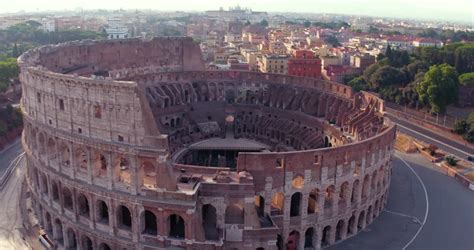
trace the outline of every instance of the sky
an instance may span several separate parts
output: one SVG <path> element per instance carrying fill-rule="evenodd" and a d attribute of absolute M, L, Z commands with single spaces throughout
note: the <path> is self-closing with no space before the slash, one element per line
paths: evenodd
<path fill-rule="evenodd" d="M 11 1 L 7 0 L 0 0 L 0 13 L 25 11 L 64 10 L 66 9 L 73 10 L 77 8 L 90 9 L 151 9 L 167 11 L 173 10 L 192 11 L 200 11 L 216 9 L 220 7 L 226 8 L 232 6 L 239 5 L 242 7 L 248 7 L 256 11 L 283 12 L 326 13 L 355 14 L 361 15 L 424 19 L 439 20 L 446 20 L 474 24 L 474 0 L 15 0 Z"/>

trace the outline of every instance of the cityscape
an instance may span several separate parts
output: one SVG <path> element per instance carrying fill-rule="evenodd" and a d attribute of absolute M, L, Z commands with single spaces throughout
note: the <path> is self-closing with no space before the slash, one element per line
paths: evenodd
<path fill-rule="evenodd" d="M 284 1 L 202 1 L 148 2 L 36 1 L 23 0 L 0 5 L 0 210 L 0 249 L 78 249 L 82 250 L 139 249 L 202 249 L 339 250 L 354 249 L 473 250 L 474 241 L 474 4 L 461 0 L 446 3 L 426 1 L 416 3 L 400 0 L 390 2 L 337 0 L 332 2 L 296 0 L 292 3 Z"/>

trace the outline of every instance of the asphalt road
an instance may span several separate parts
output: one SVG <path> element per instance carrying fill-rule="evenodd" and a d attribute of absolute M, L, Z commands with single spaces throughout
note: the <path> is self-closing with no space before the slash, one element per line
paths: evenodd
<path fill-rule="evenodd" d="M 417 177 L 402 160 L 395 158 L 387 205 L 385 209 L 375 221 L 363 232 L 328 249 L 337 250 L 362 249 L 366 250 L 395 249 L 434 250 L 474 250 L 474 193 L 461 185 L 452 178 L 444 175 L 438 171 L 434 165 L 424 158 L 417 154 L 412 155 L 398 154 L 410 165 L 416 174 L 420 177 L 421 181 Z M 427 188 L 427 196 L 425 196 L 423 185 Z"/>
<path fill-rule="evenodd" d="M 464 145 L 456 141 L 448 139 L 434 132 L 420 127 L 412 124 L 402 119 L 398 119 L 398 118 L 389 113 L 385 113 L 390 119 L 398 124 L 398 129 L 402 132 L 421 140 L 435 145 L 441 149 L 460 158 L 466 159 L 468 155 L 474 156 L 474 150 L 467 145 L 467 141 Z"/>
<path fill-rule="evenodd" d="M 20 141 L 20 139 L 19 139 L 12 144 L 2 151 L 0 153 L 0 175 L 1 177 L 12 161 L 19 155 L 23 152 L 22 147 Z"/>

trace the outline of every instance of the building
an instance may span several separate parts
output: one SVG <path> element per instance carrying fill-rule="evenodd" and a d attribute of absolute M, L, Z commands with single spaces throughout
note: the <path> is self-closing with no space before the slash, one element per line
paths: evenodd
<path fill-rule="evenodd" d="M 350 66 L 354 67 L 359 68 L 363 71 L 364 70 L 369 66 L 375 63 L 375 57 L 369 54 L 358 54 L 350 57 Z"/>
<path fill-rule="evenodd" d="M 443 45 L 444 44 L 440 41 L 435 39 L 429 38 L 418 38 L 413 41 L 413 46 L 418 47 L 442 47 Z"/>
<path fill-rule="evenodd" d="M 110 39 L 122 39 L 129 38 L 129 31 L 127 27 L 122 23 L 121 19 L 118 18 L 108 19 L 108 26 L 105 30 L 107 34 L 107 38 Z"/>
<path fill-rule="evenodd" d="M 298 50 L 294 53 L 293 57 L 288 59 L 288 74 L 291 75 L 308 77 L 319 78 L 321 77 L 321 59 L 314 57 L 314 52 L 306 50 Z"/>
<path fill-rule="evenodd" d="M 26 160 L 26 179 L 25 184 L 37 222 L 51 241 L 54 249 L 213 249 L 294 249 L 327 247 L 365 230 L 383 210 L 387 201 L 391 173 L 396 127 L 389 119 L 383 116 L 384 104 L 382 100 L 366 92 L 354 93 L 349 86 L 318 79 L 244 71 L 219 71 L 205 70 L 198 44 L 190 38 L 164 37 L 147 40 L 138 39 L 72 42 L 30 50 L 18 59 L 23 93 L 21 104 L 24 120 L 22 143 Z M 68 60 L 60 60 L 67 52 Z"/>
<path fill-rule="evenodd" d="M 261 72 L 269 73 L 282 74 L 288 74 L 288 62 L 289 56 L 285 55 L 263 55 L 262 58 L 262 67 L 260 68 Z"/>
<path fill-rule="evenodd" d="M 325 67 L 324 67 L 322 71 L 323 78 L 331 81 L 340 83 L 344 83 L 346 80 L 362 74 L 363 71 L 359 68 L 343 65 L 329 65 Z"/>

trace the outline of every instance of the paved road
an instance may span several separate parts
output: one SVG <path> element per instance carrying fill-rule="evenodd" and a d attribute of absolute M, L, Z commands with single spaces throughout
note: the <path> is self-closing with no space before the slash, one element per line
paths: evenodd
<path fill-rule="evenodd" d="M 440 173 L 433 164 L 417 154 L 412 155 L 398 154 L 410 165 L 420 178 L 420 183 L 415 174 L 406 166 L 402 160 L 395 158 L 387 206 L 381 214 L 367 229 L 354 237 L 334 246 L 328 249 L 336 250 L 365 249 L 363 250 L 395 249 L 431 250 L 474 250 L 474 193 L 462 186 L 453 179 Z M 422 184 L 426 186 L 428 205 L 427 206 L 425 193 Z M 426 223 L 422 226 L 427 210 Z"/>
<path fill-rule="evenodd" d="M 22 238 L 20 231 L 22 228 L 22 219 L 20 215 L 19 205 L 19 201 L 22 181 L 26 171 L 25 167 L 20 165 L 26 164 L 24 159 L 20 161 L 19 165 L 12 174 L 0 194 L 0 249 L 13 249 L 17 250 L 25 249 L 29 249 Z"/>
<path fill-rule="evenodd" d="M 390 119 L 398 124 L 398 129 L 402 132 L 421 140 L 438 146 L 441 149 L 449 153 L 457 156 L 464 159 L 469 155 L 474 155 L 474 149 L 470 148 L 466 144 L 462 144 L 439 135 L 439 134 L 412 124 L 402 119 L 398 119 L 398 118 L 389 113 L 385 113 Z"/>
<path fill-rule="evenodd" d="M 4 173 L 12 161 L 19 155 L 23 152 L 21 144 L 19 139 L 2 151 L 0 151 L 0 177 Z"/>

